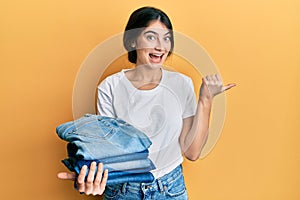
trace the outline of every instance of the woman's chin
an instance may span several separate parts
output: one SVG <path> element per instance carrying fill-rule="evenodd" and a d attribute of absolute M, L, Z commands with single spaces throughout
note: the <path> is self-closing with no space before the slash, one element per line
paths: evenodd
<path fill-rule="evenodd" d="M 143 67 L 141 66 L 153 68 L 158 68 L 162 67 L 163 63 L 159 62 L 160 63 L 152 62 L 147 62 L 149 63 L 142 64 L 138 64 L 135 66 Z"/>

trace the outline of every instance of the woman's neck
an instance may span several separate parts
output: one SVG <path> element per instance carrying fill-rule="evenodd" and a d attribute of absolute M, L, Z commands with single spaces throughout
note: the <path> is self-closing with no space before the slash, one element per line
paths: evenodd
<path fill-rule="evenodd" d="M 162 68 L 158 66 L 154 67 L 148 66 L 142 65 L 144 66 L 137 66 L 131 70 L 126 71 L 126 73 L 125 74 L 129 81 L 137 88 L 143 90 L 149 90 L 155 88 L 160 83 L 162 76 Z"/>
<path fill-rule="evenodd" d="M 138 65 L 140 66 L 136 66 L 132 71 L 130 78 L 130 80 L 134 81 L 143 82 L 157 82 L 159 83 L 161 79 L 162 75 L 162 67 L 160 66 L 155 66 L 155 67 L 144 65 Z"/>

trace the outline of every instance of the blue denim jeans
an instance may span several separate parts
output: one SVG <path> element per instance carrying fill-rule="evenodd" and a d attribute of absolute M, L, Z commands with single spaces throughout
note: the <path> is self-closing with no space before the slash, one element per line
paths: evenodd
<path fill-rule="evenodd" d="M 89 166 L 92 161 L 100 162 L 104 163 L 104 168 L 109 170 L 107 185 L 128 182 L 151 182 L 155 179 L 150 170 L 156 169 L 152 162 L 148 157 L 149 152 L 148 149 L 150 147 L 151 143 L 150 139 L 142 132 L 131 125 L 120 119 L 101 116 L 97 115 L 87 114 L 77 120 L 65 123 L 57 127 L 56 131 L 59 137 L 64 140 L 69 142 L 67 148 L 69 158 L 63 160 L 63 162 L 68 169 L 79 174 L 80 170 L 83 165 Z"/>
<path fill-rule="evenodd" d="M 69 156 L 76 156 L 77 158 L 87 160 L 100 159 L 141 152 L 142 152 L 148 149 L 152 143 L 148 137 L 142 132 L 121 119 L 89 114 L 87 114 L 82 117 L 74 121 L 64 123 L 57 127 L 56 131 L 59 137 L 64 140 L 70 142 L 72 148 L 68 148 Z"/>
<path fill-rule="evenodd" d="M 104 165 L 104 169 L 108 169 L 110 172 L 115 171 L 130 171 L 134 170 L 137 173 L 141 173 L 147 171 L 149 171 L 155 169 L 155 167 L 153 163 L 148 157 L 148 150 L 144 150 L 146 151 L 129 154 L 128 154 L 120 156 L 116 156 L 107 158 L 90 160 L 84 160 L 80 158 L 75 155 L 70 155 L 69 153 L 69 158 L 67 158 L 63 160 L 62 161 L 67 168 L 71 171 L 78 173 L 83 165 L 85 165 L 90 166 L 91 162 L 95 161 L 97 163 L 103 163 Z"/>
<path fill-rule="evenodd" d="M 151 183 L 147 183 L 139 182 L 141 183 L 129 182 L 121 184 L 111 185 L 106 186 L 104 196 L 104 200 L 146 200 L 150 199 L 161 200 L 166 200 L 170 199 L 175 200 L 188 200 L 184 178 L 182 172 L 182 166 L 180 165 L 174 169 L 174 170 L 167 174 L 162 177 L 155 180 Z"/>
<path fill-rule="evenodd" d="M 154 181 L 154 177 L 152 173 L 151 172 L 137 173 L 129 173 L 121 171 L 119 172 L 112 172 L 108 174 L 108 179 L 106 184 L 107 186 L 114 185 L 115 185 L 128 182 L 139 183 L 139 182 L 150 183 Z"/>
<path fill-rule="evenodd" d="M 155 180 L 153 175 L 151 172 L 139 173 L 130 173 L 121 171 L 117 171 L 115 172 L 109 172 L 108 175 L 108 179 L 106 185 L 107 186 L 111 186 L 120 184 L 128 182 L 137 183 L 142 182 L 147 183 L 151 183 Z M 75 180 L 74 183 L 74 188 L 77 189 L 77 184 Z"/>
<path fill-rule="evenodd" d="M 148 183 L 153 181 L 154 177 L 152 173 L 149 172 L 154 169 L 155 169 L 154 165 L 150 159 L 144 159 L 140 160 L 136 160 L 123 162 L 113 163 L 104 163 L 104 169 L 108 169 L 108 178 L 107 185 L 111 185 L 130 181 L 135 182 L 146 182 Z M 74 172 L 78 175 L 80 171 L 84 164 L 85 165 L 90 166 L 91 162 L 95 161 L 97 164 L 102 161 L 94 160 L 81 160 L 74 163 L 72 163 L 72 159 L 68 158 L 70 159 L 64 159 L 63 162 L 68 168 L 69 170 Z M 96 165 L 95 176 L 98 169 Z M 88 175 L 89 169 L 88 169 L 86 173 L 86 177 Z"/>
<path fill-rule="evenodd" d="M 154 169 L 155 169 L 154 165 L 150 159 L 142 159 L 138 160 L 130 160 L 122 162 L 112 163 L 104 163 L 104 169 L 108 169 L 109 172 L 121 171 L 129 173 L 141 173 L 148 172 Z M 75 172 L 79 174 L 80 171 L 84 164 L 85 165 L 90 166 L 90 164 L 94 161 L 98 164 L 99 163 L 102 161 L 100 160 L 81 160 L 77 162 L 75 167 L 74 168 Z M 97 166 L 96 169 L 95 171 L 97 171 Z"/>

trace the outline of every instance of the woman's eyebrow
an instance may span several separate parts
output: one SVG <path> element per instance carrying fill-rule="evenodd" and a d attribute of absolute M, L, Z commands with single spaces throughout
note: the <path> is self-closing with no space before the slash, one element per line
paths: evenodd
<path fill-rule="evenodd" d="M 150 33 L 157 35 L 160 35 L 156 32 L 151 30 L 144 32 L 144 35 Z M 168 32 L 163 35 L 166 35 L 170 34 L 170 31 L 168 31 Z"/>

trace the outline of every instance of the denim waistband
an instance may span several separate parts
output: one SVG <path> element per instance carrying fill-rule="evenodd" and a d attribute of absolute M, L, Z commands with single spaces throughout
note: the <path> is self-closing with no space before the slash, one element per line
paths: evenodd
<path fill-rule="evenodd" d="M 122 187 L 122 192 L 124 192 L 129 188 L 135 190 L 140 190 L 144 191 L 150 188 L 154 190 L 159 190 L 160 192 L 164 192 L 165 188 L 163 187 L 174 181 L 181 176 L 182 176 L 182 166 L 181 164 L 167 174 L 161 177 L 156 179 L 151 183 L 145 183 L 129 182 L 122 184 L 121 189 Z"/>

